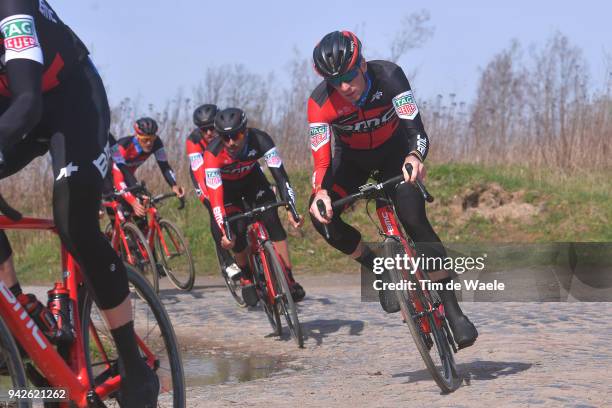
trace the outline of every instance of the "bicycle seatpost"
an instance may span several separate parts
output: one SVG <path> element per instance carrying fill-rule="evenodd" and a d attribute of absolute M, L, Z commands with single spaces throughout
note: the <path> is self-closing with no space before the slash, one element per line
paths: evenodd
<path fill-rule="evenodd" d="M 326 209 L 323 200 L 319 199 L 316 203 L 318 210 L 322 218 L 327 218 Z M 323 223 L 322 225 L 323 225 L 325 237 L 328 240 L 330 240 L 329 229 L 327 224 Z"/>

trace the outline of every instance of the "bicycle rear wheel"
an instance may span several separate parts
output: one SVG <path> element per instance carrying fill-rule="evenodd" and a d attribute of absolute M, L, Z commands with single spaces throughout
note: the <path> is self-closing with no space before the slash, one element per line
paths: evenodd
<path fill-rule="evenodd" d="M 157 294 L 159 291 L 159 277 L 156 264 L 155 259 L 146 239 L 138 227 L 131 222 L 127 222 L 123 226 L 126 238 L 126 242 L 120 244 L 121 250 L 121 259 L 136 268 L 141 274 L 150 284 Z"/>
<path fill-rule="evenodd" d="M 162 237 L 157 233 L 155 240 L 155 248 L 157 256 L 159 257 L 165 272 L 172 283 L 179 289 L 188 291 L 193 288 L 195 280 L 195 269 L 192 256 L 188 245 L 178 227 L 171 222 L 162 218 L 159 222 Z"/>
<path fill-rule="evenodd" d="M 433 299 L 430 292 L 422 290 L 419 282 L 415 275 L 405 270 L 399 270 L 394 268 L 389 271 L 392 281 L 396 284 L 406 281 L 416 282 L 415 290 L 395 290 L 399 302 L 402 316 L 408 327 L 419 352 L 425 364 L 433 379 L 443 392 L 451 392 L 457 389 L 461 383 L 461 378 L 458 376 L 448 333 L 448 327 L 442 315 L 443 322 L 442 327 L 438 327 L 433 314 L 435 305 L 441 303 L 438 299 Z M 385 242 L 385 256 L 393 259 L 397 255 L 403 257 L 406 252 L 401 244 L 394 239 L 388 238 Z M 419 302 L 423 307 L 424 311 L 418 312 L 415 307 L 415 302 Z M 429 333 L 423 330 L 423 323 L 430 328 Z"/>
<path fill-rule="evenodd" d="M 157 407 L 165 407 L 182 408 L 186 406 L 186 398 L 184 376 L 181 357 L 171 321 L 167 314 L 163 305 L 146 280 L 130 266 L 126 265 L 130 285 L 138 294 L 131 293 L 132 311 L 134 318 L 134 326 L 136 333 L 146 349 L 141 346 L 141 356 L 146 359 L 145 355 L 151 352 L 154 359 L 152 366 L 158 375 L 160 382 L 160 393 Z M 118 375 L 118 358 L 115 344 L 98 308 L 92 301 L 92 297 L 86 290 L 82 303 L 81 333 L 86 349 L 86 359 L 89 376 L 94 386 L 103 382 L 110 377 Z M 111 401 L 104 401 L 107 406 L 119 406 L 117 400 L 120 396 L 120 390 L 110 395 Z"/>
<path fill-rule="evenodd" d="M 265 241 L 264 247 L 268 264 L 274 275 L 274 282 L 277 295 L 277 305 L 283 315 L 284 315 L 291 334 L 299 347 L 303 348 L 304 340 L 301 325 L 298 318 L 297 309 L 292 297 L 284 270 L 279 259 L 276 251 L 271 241 Z"/>
<path fill-rule="evenodd" d="M 0 390 L 5 390 L 21 388 L 27 388 L 28 385 L 20 353 L 12 335 L 1 316 L 0 319 Z M 9 405 L 21 408 L 31 407 L 30 401 L 21 401 L 13 405 Z"/>
<path fill-rule="evenodd" d="M 269 290 L 267 286 L 263 269 L 264 267 L 259 254 L 255 254 L 253 257 L 254 261 L 254 269 L 253 273 L 254 281 L 258 291 L 259 298 L 273 331 L 274 336 L 282 336 L 282 326 L 280 320 L 280 314 L 277 305 L 274 303 L 270 303 L 267 291 Z"/>

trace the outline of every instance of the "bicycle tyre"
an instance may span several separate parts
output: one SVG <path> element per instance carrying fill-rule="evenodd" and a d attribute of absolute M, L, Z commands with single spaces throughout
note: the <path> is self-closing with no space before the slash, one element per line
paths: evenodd
<path fill-rule="evenodd" d="M 219 253 L 219 250 L 215 244 L 215 250 L 219 263 L 220 268 L 220 272 L 226 286 L 236 303 L 239 307 L 243 308 L 248 307 L 246 303 L 242 298 L 238 291 L 239 286 L 236 281 L 233 280 L 228 276 L 222 263 L 221 257 Z"/>
<path fill-rule="evenodd" d="M 126 250 L 123 242 L 120 243 L 121 253 L 121 259 L 139 270 L 142 276 L 149 282 L 156 293 L 159 293 L 159 276 L 155 259 L 146 239 L 140 229 L 134 224 L 130 222 L 126 222 L 122 227 L 125 233 L 128 245 L 132 245 L 130 251 L 135 258 L 135 262 L 133 264 L 128 261 Z M 143 250 L 146 255 L 147 260 L 143 256 Z"/>
<path fill-rule="evenodd" d="M 18 347 L 8 327 L 0 315 L 0 362 L 3 362 L 2 366 L 10 380 L 10 387 L 7 388 L 15 389 L 28 387 L 27 379 Z M 30 401 L 26 400 L 23 400 L 18 402 L 15 406 L 22 408 L 32 407 Z M 4 372 L 3 372 L 0 376 L 4 376 Z M 4 385 L 1 381 L 0 385 Z"/>
<path fill-rule="evenodd" d="M 159 224 L 162 232 L 167 231 L 173 239 L 164 238 L 167 247 L 171 241 L 178 253 L 172 254 L 168 258 L 162 247 L 159 235 L 155 236 L 155 246 L 156 254 L 160 254 L 159 258 L 161 259 L 164 270 L 171 282 L 179 289 L 189 291 L 193 288 L 195 280 L 195 268 L 192 255 L 188 245 L 183 235 L 178 227 L 173 223 L 165 219 L 160 219 Z M 185 256 L 187 267 L 175 268 L 171 267 L 168 261 L 173 258 Z M 186 268 L 186 272 L 181 270 Z M 182 248 L 176 248 L 177 245 Z"/>
<path fill-rule="evenodd" d="M 268 290 L 263 269 L 263 263 L 258 254 L 254 254 L 253 259 L 254 269 L 253 273 L 254 281 L 258 291 L 258 295 L 265 313 L 271 326 L 273 331 L 272 335 L 278 336 L 282 336 L 282 326 L 280 320 L 280 314 L 277 305 L 269 303 L 269 298 L 266 291 Z"/>
<path fill-rule="evenodd" d="M 264 242 L 264 249 L 271 269 L 275 277 L 277 293 L 280 295 L 280 302 L 278 305 L 284 315 L 291 334 L 299 348 L 303 348 L 304 342 L 303 335 L 297 312 L 297 308 L 291 294 L 284 270 L 280 262 L 276 251 L 271 241 Z"/>
<path fill-rule="evenodd" d="M 139 310 L 134 301 L 142 300 L 145 304 L 147 318 L 152 314 L 159 331 L 159 336 L 151 334 L 155 328 L 134 318 L 135 333 L 146 332 L 148 337 L 140 339 L 152 348 L 154 342 L 163 340 L 164 350 L 167 354 L 167 361 L 156 360 L 155 366 L 160 382 L 160 397 L 163 401 L 158 400 L 157 407 L 165 407 L 182 408 L 186 407 L 186 395 L 184 374 L 181 355 L 171 321 L 162 303 L 146 279 L 127 263 L 126 268 L 130 285 L 138 292 L 137 296 L 131 295 L 133 315 Z M 104 347 L 102 351 L 98 349 L 98 353 L 103 352 L 110 356 L 116 357 L 116 349 L 110 333 L 98 311 L 98 318 L 92 318 L 92 313 L 94 309 L 93 298 L 85 289 L 81 304 L 81 335 L 87 351 L 85 356 L 88 373 L 92 386 L 108 377 L 118 373 L 117 359 L 112 360 L 112 366 L 95 376 L 93 367 L 103 364 L 98 362 L 92 362 L 95 352 L 91 346 L 91 330 L 90 325 L 95 319 L 95 324 L 91 325 Z M 168 384 L 168 379 L 171 383 L 172 396 L 164 395 Z M 112 394 L 111 398 L 120 398 L 120 394 Z M 169 372 L 170 377 L 160 375 Z M 150 334 L 152 341 L 147 341 Z M 109 401 L 105 401 L 108 407 Z M 167 369 L 165 365 L 170 365 Z"/>
<path fill-rule="evenodd" d="M 417 348 L 430 374 L 441 390 L 445 393 L 452 392 L 458 388 L 462 381 L 457 374 L 454 359 L 446 333 L 436 326 L 432 313 L 425 313 L 431 332 L 436 350 L 442 366 L 443 374 L 434 362 L 430 350 L 425 341 L 427 334 L 422 331 L 413 302 L 412 296 L 416 296 L 421 303 L 427 305 L 431 303 L 422 290 L 418 280 L 414 274 L 408 274 L 408 280 L 404 276 L 404 271 L 394 268 L 389 271 L 393 283 L 397 284 L 405 280 L 416 282 L 416 288 L 411 295 L 409 290 L 395 290 L 403 318 L 408 327 Z M 403 257 L 405 251 L 399 242 L 388 237 L 385 241 L 385 256 L 393 259 L 397 255 Z"/>

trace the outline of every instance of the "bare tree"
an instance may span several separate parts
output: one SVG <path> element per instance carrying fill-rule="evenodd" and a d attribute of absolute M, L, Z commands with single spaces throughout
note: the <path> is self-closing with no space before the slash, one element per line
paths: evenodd
<path fill-rule="evenodd" d="M 434 27 L 430 25 L 430 13 L 426 10 L 421 10 L 402 17 L 400 30 L 395 35 L 390 46 L 390 54 L 388 58 L 391 62 L 396 62 L 405 54 L 409 51 L 421 47 L 423 43 L 430 39 L 434 33 Z"/>

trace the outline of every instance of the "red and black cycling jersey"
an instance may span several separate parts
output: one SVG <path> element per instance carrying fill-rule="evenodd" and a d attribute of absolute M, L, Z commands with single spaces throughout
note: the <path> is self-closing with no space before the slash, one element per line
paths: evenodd
<path fill-rule="evenodd" d="M 45 0 L 0 0 L 0 109 L 3 113 L 0 117 L 0 152 L 19 142 L 23 136 L 33 129 L 40 119 L 42 113 L 43 93 L 55 88 L 73 74 L 85 72 L 91 65 L 88 58 L 88 50 L 68 26 L 62 22 Z"/>
<path fill-rule="evenodd" d="M 168 162 L 167 156 L 161 139 L 157 137 L 150 152 L 145 152 L 140 145 L 136 136 L 129 136 L 119 139 L 115 145 L 111 147 L 113 165 L 113 178 L 115 188 L 120 191 L 126 188 L 124 172 L 133 176 L 138 167 L 144 163 L 151 155 L 154 155 L 166 182 L 171 186 L 176 186 L 176 179 L 173 171 Z M 129 193 L 125 193 L 124 197 L 128 202 L 133 203 L 134 197 Z"/>
<path fill-rule="evenodd" d="M 29 59 L 43 65 L 42 89 L 45 92 L 52 89 L 64 80 L 71 68 L 87 57 L 89 53 L 86 47 L 67 25 L 63 23 L 55 12 L 45 0 L 1 0 L 0 8 L 0 96 L 11 97 L 11 92 L 6 71 L 6 63 L 13 59 Z"/>
<path fill-rule="evenodd" d="M 361 99 L 359 104 L 354 104 L 341 96 L 334 88 L 325 81 L 321 82 L 313 92 L 308 101 L 308 118 L 312 153 L 314 160 L 313 190 L 330 189 L 333 184 L 333 177 L 331 167 L 331 136 L 333 132 L 336 148 L 361 151 L 377 149 L 393 137 L 408 137 L 412 152 L 424 161 L 428 151 L 429 142 L 409 83 L 401 67 L 387 61 L 376 60 L 367 62 L 365 95 Z"/>
<path fill-rule="evenodd" d="M 237 181 L 243 179 L 253 171 L 262 171 L 258 161 L 260 157 L 264 159 L 278 187 L 282 200 L 295 203 L 295 195 L 277 149 L 271 137 L 266 133 L 258 129 L 248 128 L 245 137 L 246 139 L 242 150 L 233 158 L 226 149 L 221 137 L 215 138 L 208 146 L 204 154 L 204 160 L 202 165 L 204 172 L 205 183 L 215 219 L 219 226 L 223 231 L 223 220 L 225 216 L 223 185 L 223 181 Z M 192 161 L 192 170 L 195 165 Z"/>
<path fill-rule="evenodd" d="M 205 182 L 204 159 L 204 154 L 208 144 L 203 137 L 199 128 L 194 129 L 186 139 L 186 153 L 190 162 L 190 173 L 198 198 L 203 202 L 208 199 L 208 196 Z"/>

